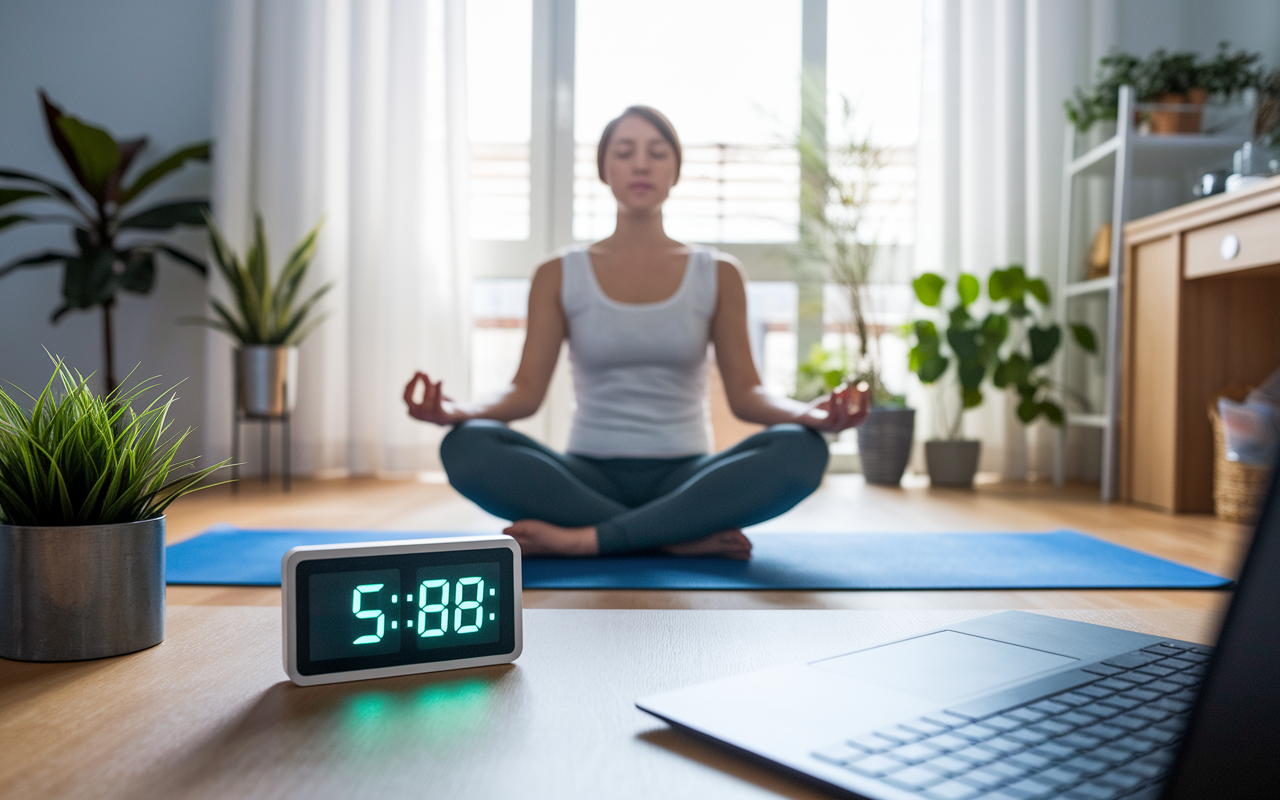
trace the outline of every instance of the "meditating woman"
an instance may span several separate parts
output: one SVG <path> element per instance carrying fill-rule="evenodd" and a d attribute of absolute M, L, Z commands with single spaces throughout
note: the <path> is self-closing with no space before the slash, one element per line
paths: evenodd
<path fill-rule="evenodd" d="M 404 398 L 414 419 L 454 427 L 441 444 L 441 458 L 451 485 L 486 511 L 515 522 L 503 531 L 518 540 L 525 554 L 585 556 L 657 549 L 676 554 L 749 558 L 751 545 L 740 529 L 786 512 L 818 487 L 829 455 L 821 432 L 837 432 L 861 423 L 869 409 L 866 393 L 850 386 L 806 405 L 764 392 L 750 350 L 743 269 L 732 256 L 672 240 L 663 231 L 662 205 L 681 174 L 682 147 L 668 119 L 652 108 L 635 106 L 607 125 L 598 148 L 598 172 L 618 201 L 616 230 L 610 237 L 589 246 L 571 249 L 539 266 L 531 282 L 524 353 L 512 384 L 493 400 L 470 405 L 453 401 L 421 371 L 405 387 Z M 543 401 L 564 339 L 568 338 L 577 402 L 566 455 L 557 452 L 502 424 L 533 415 Z M 739 419 L 771 427 L 720 453 L 708 454 L 705 396 L 709 342 L 713 347 L 731 410 Z"/>

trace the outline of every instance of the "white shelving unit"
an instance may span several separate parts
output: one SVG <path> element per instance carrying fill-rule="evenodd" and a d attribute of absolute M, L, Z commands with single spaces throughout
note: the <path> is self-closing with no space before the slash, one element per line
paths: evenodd
<path fill-rule="evenodd" d="M 1056 317 L 1064 326 L 1072 320 L 1072 306 L 1083 299 L 1103 295 L 1106 302 L 1106 334 L 1100 356 L 1106 361 L 1103 411 L 1067 412 L 1065 425 L 1060 429 L 1054 468 L 1054 483 L 1059 486 L 1065 481 L 1068 428 L 1075 427 L 1102 429 L 1101 499 L 1110 503 L 1118 498 L 1118 427 L 1120 350 L 1122 315 L 1123 226 L 1129 220 L 1134 176 L 1181 174 L 1223 162 L 1247 140 L 1244 136 L 1185 134 L 1151 136 L 1138 134 L 1134 122 L 1137 106 L 1131 86 L 1120 88 L 1116 134 L 1083 154 L 1075 156 L 1075 130 L 1069 123 L 1066 127 Z M 1073 215 L 1079 179 L 1088 176 L 1111 176 L 1112 188 L 1110 267 L 1108 276 L 1089 280 L 1075 280 L 1079 259 L 1073 247 Z M 1060 386 L 1069 388 L 1070 358 L 1079 351 L 1067 335 L 1056 365 L 1056 378 Z"/>

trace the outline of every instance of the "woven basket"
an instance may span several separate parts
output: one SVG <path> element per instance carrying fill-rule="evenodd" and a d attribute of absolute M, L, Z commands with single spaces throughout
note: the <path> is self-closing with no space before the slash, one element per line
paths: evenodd
<path fill-rule="evenodd" d="M 1227 521 L 1251 524 L 1255 522 L 1267 487 L 1269 470 L 1265 467 L 1227 460 L 1223 425 L 1215 403 L 1209 405 L 1209 416 L 1213 427 L 1215 455 L 1214 470 L 1214 506 L 1216 516 Z"/>

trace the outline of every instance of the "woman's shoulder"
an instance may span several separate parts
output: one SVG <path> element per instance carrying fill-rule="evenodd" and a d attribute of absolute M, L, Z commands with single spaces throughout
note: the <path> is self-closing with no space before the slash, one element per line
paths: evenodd
<path fill-rule="evenodd" d="M 727 281 L 745 284 L 746 280 L 745 268 L 739 259 L 731 254 L 710 247 L 710 261 L 716 267 L 717 281 L 722 284 Z"/>

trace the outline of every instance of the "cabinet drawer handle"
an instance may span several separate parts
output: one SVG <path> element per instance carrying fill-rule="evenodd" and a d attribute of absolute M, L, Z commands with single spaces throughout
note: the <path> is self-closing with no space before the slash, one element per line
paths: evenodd
<path fill-rule="evenodd" d="M 1240 247 L 1239 239 L 1233 234 L 1228 234 L 1221 241 L 1219 250 L 1221 257 L 1225 260 L 1230 260 L 1234 258 L 1238 255 Z"/>

